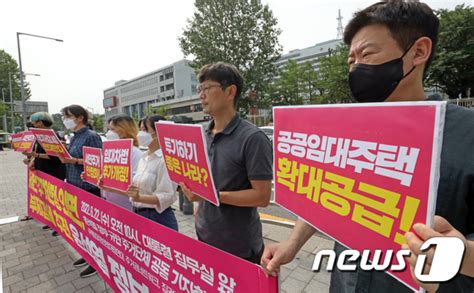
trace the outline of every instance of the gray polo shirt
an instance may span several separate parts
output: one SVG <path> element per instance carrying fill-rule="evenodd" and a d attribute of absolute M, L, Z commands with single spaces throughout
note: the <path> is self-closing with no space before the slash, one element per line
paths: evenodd
<path fill-rule="evenodd" d="M 237 191 L 251 188 L 250 180 L 272 180 L 272 146 L 267 136 L 257 127 L 241 118 L 237 113 L 223 131 L 214 136 L 211 131 L 214 126 L 213 120 L 206 131 L 206 139 L 213 177 L 217 191 Z M 263 244 L 262 233 L 262 227 L 256 207 L 240 207 L 222 204 L 218 207 L 206 201 L 200 201 L 196 223 L 196 234 L 201 241 L 242 258 L 247 258 L 258 253 L 262 248 Z"/>

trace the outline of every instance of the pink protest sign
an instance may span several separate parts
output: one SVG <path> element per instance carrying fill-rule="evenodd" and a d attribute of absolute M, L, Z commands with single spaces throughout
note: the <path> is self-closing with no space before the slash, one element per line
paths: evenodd
<path fill-rule="evenodd" d="M 298 107 L 274 107 L 274 154 L 275 202 L 296 214 L 316 228 L 349 248 L 358 250 L 369 249 L 373 251 L 377 249 L 398 251 L 405 242 L 404 234 L 417 222 L 430 224 L 434 213 L 439 175 L 439 161 L 444 120 L 445 102 L 418 102 L 414 103 L 396 103 L 310 106 Z M 408 268 L 401 272 L 387 271 L 410 288 L 418 290 L 419 286 L 413 281 Z"/>
<path fill-rule="evenodd" d="M 197 125 L 177 124 L 159 121 L 155 125 L 160 144 L 164 155 L 169 176 L 171 180 L 177 184 L 181 182 L 185 183 L 194 193 L 200 196 L 204 199 L 218 206 L 219 206 L 219 201 L 212 176 L 203 130 L 201 125 Z"/>
<path fill-rule="evenodd" d="M 103 186 L 111 188 L 126 191 L 131 184 L 131 154 L 133 139 L 120 139 L 118 140 L 105 141 L 103 144 L 103 157 L 102 166 Z"/>
<path fill-rule="evenodd" d="M 97 183 L 101 174 L 102 166 L 102 150 L 98 148 L 89 147 L 83 146 L 83 157 L 84 175 L 83 177 L 85 181 L 94 185 L 97 185 Z"/>
<path fill-rule="evenodd" d="M 114 205 L 65 182 L 39 171 L 28 171 L 28 215 L 58 231 L 69 244 L 91 265 L 96 269 L 100 275 L 115 292 L 274 292 L 278 292 L 278 283 L 276 278 L 271 277 L 267 278 L 260 267 L 179 233 L 134 213 L 118 208 Z"/>
<path fill-rule="evenodd" d="M 57 136 L 54 130 L 50 129 L 42 129 L 32 128 L 31 130 L 35 136 L 38 142 L 43 148 L 48 155 L 65 158 L 72 158 L 68 152 Z"/>
<path fill-rule="evenodd" d="M 16 133 L 11 135 L 11 146 L 13 150 L 20 152 L 20 148 L 22 140 L 23 134 L 24 133 Z"/>
<path fill-rule="evenodd" d="M 22 152 L 31 153 L 36 139 L 32 132 L 30 131 L 25 131 L 20 133 L 12 135 L 12 145 L 14 140 L 15 140 L 15 151 Z"/>

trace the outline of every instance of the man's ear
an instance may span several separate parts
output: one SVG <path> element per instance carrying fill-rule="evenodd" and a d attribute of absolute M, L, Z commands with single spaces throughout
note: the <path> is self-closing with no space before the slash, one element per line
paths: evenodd
<path fill-rule="evenodd" d="M 228 98 L 234 103 L 234 99 L 236 99 L 237 90 L 237 86 L 233 84 L 226 88 L 226 93 Z"/>
<path fill-rule="evenodd" d="M 413 66 L 425 65 L 427 62 L 431 54 L 432 50 L 432 42 L 430 38 L 426 37 L 421 37 L 414 43 L 413 48 L 414 52 L 413 61 Z"/>

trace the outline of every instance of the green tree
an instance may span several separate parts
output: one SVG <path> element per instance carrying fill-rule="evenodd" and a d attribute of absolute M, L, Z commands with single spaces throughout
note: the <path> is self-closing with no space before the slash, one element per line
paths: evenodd
<path fill-rule="evenodd" d="M 21 101 L 20 85 L 19 70 L 18 65 L 15 59 L 9 54 L 2 49 L 0 49 L 0 89 L 5 89 L 5 101 L 10 104 L 9 76 L 11 76 L 12 88 L 13 100 Z M 28 83 L 24 80 L 25 90 L 25 94 L 26 100 L 30 98 L 31 94 Z M 11 128 L 10 121 L 11 113 L 11 107 L 9 104 L 7 107 L 4 107 L 7 112 L 8 119 L 7 120 L 9 125 L 8 127 L 9 131 Z M 21 124 L 15 123 L 15 125 L 21 125 L 22 122 L 19 123 Z M 16 117 L 13 119 L 16 121 Z"/>
<path fill-rule="evenodd" d="M 53 119 L 53 123 L 52 128 L 53 129 L 56 131 L 64 131 L 65 129 L 65 128 L 62 121 L 62 114 L 60 113 L 54 113 L 56 114 L 52 114 Z"/>
<path fill-rule="evenodd" d="M 159 115 L 166 116 L 168 113 L 168 108 L 165 106 L 154 107 L 150 105 L 146 108 L 144 112 L 146 116 L 157 114 L 155 115 Z"/>
<path fill-rule="evenodd" d="M 279 71 L 279 75 L 273 83 L 273 105 L 295 105 L 302 104 L 303 102 L 301 79 L 301 71 L 299 66 L 295 60 L 289 60 Z"/>
<path fill-rule="evenodd" d="M 92 124 L 93 129 L 97 132 L 103 132 L 104 128 L 104 115 L 98 114 L 94 114 L 92 117 L 91 126 Z"/>
<path fill-rule="evenodd" d="M 319 77 L 318 73 L 314 70 L 312 63 L 308 62 L 305 62 L 305 63 L 301 65 L 300 69 L 303 88 L 304 88 L 306 97 L 309 101 L 313 101 L 319 94 L 321 92 L 321 88 L 319 86 Z"/>
<path fill-rule="evenodd" d="M 9 105 L 5 103 L 1 102 L 0 105 L 0 116 L 2 116 L 9 113 Z M 3 127 L 3 124 L 2 125 Z"/>
<path fill-rule="evenodd" d="M 348 80 L 348 66 L 347 62 L 348 54 L 348 49 L 346 45 L 341 45 L 331 52 L 329 56 L 320 57 L 319 83 L 320 87 L 320 96 L 316 97 L 311 101 L 314 103 L 342 103 L 351 102 L 351 93 Z"/>
<path fill-rule="evenodd" d="M 6 92 L 5 100 L 9 100 L 10 96 L 9 87 L 9 76 L 11 73 L 12 79 L 12 84 L 13 100 L 21 100 L 19 70 L 18 65 L 15 59 L 11 55 L 4 51 L 5 50 L 0 49 L 0 88 L 8 89 Z M 25 92 L 26 100 L 30 98 L 31 94 L 28 83 L 24 80 L 25 88 Z"/>
<path fill-rule="evenodd" d="M 318 74 L 314 70 L 311 63 L 307 62 L 300 65 L 294 60 L 289 60 L 278 72 L 278 76 L 272 84 L 272 89 L 273 105 L 297 105 L 306 104 L 316 96 L 318 92 L 317 83 L 318 85 Z"/>
<path fill-rule="evenodd" d="M 440 88 L 452 99 L 460 97 L 467 97 L 470 88 L 472 92 L 474 88 L 474 50 L 474 8 L 463 4 L 457 6 L 452 10 L 441 9 L 435 12 L 440 20 L 440 26 L 439 41 L 435 58 L 427 74 L 428 85 L 436 86 Z"/>
<path fill-rule="evenodd" d="M 221 61 L 235 65 L 243 75 L 245 82 L 242 98 L 239 105 L 239 109 L 242 115 L 246 116 L 250 107 L 257 104 L 263 104 L 268 102 L 269 84 L 276 72 L 273 62 L 279 58 L 282 49 L 278 41 L 278 37 L 281 31 L 277 27 L 277 21 L 268 5 L 263 5 L 260 0 L 196 0 L 194 16 L 188 20 L 188 24 L 179 40 L 182 51 L 186 57 L 190 55 L 194 57 L 193 66 L 196 70 L 206 64 Z M 256 101 L 247 96 L 251 89 L 257 93 Z"/>

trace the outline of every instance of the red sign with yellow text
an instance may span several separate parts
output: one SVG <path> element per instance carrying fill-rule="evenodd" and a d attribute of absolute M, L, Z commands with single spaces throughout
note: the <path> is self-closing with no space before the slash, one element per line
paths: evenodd
<path fill-rule="evenodd" d="M 30 131 L 26 131 L 16 134 L 12 134 L 12 147 L 15 151 L 20 152 L 22 152 L 31 153 L 36 139 L 32 132 Z"/>
<path fill-rule="evenodd" d="M 89 147 L 83 146 L 83 159 L 84 173 L 83 180 L 96 186 L 101 174 L 102 166 L 102 150 L 98 148 Z"/>
<path fill-rule="evenodd" d="M 279 107 L 274 108 L 274 152 L 275 202 L 296 214 L 319 230 L 351 249 L 389 250 L 398 251 L 405 242 L 404 234 L 417 222 L 430 224 L 434 215 L 439 175 L 439 164 L 445 107 L 445 102 L 418 102 L 414 103 L 398 103 Z M 419 289 L 408 269 L 402 272 L 388 272 L 412 289 Z"/>
<path fill-rule="evenodd" d="M 11 135 L 11 148 L 16 151 L 20 151 L 19 149 L 21 145 L 23 134 L 24 133 L 16 133 Z"/>
<path fill-rule="evenodd" d="M 201 125 L 196 125 L 176 124 L 162 121 L 155 123 L 160 144 L 164 155 L 169 176 L 171 180 L 177 184 L 182 182 L 196 194 L 219 207 L 219 201 L 212 176 L 203 130 Z"/>
<path fill-rule="evenodd" d="M 111 188 L 126 191 L 131 184 L 131 155 L 133 139 L 120 139 L 116 140 L 105 141 L 103 144 L 103 155 L 102 166 L 103 186 Z"/>
<path fill-rule="evenodd" d="M 42 129 L 32 128 L 31 130 L 36 138 L 39 144 L 42 146 L 46 153 L 48 155 L 65 158 L 71 158 L 71 156 L 66 149 L 59 139 L 54 130 L 50 129 Z"/>
<path fill-rule="evenodd" d="M 37 170 L 28 170 L 28 215 L 57 231 L 72 248 L 91 265 L 114 292 L 237 292 L 270 293 L 278 292 L 278 279 L 273 277 L 266 277 L 261 267 L 159 224 L 135 213 L 120 208 L 77 187 Z"/>

